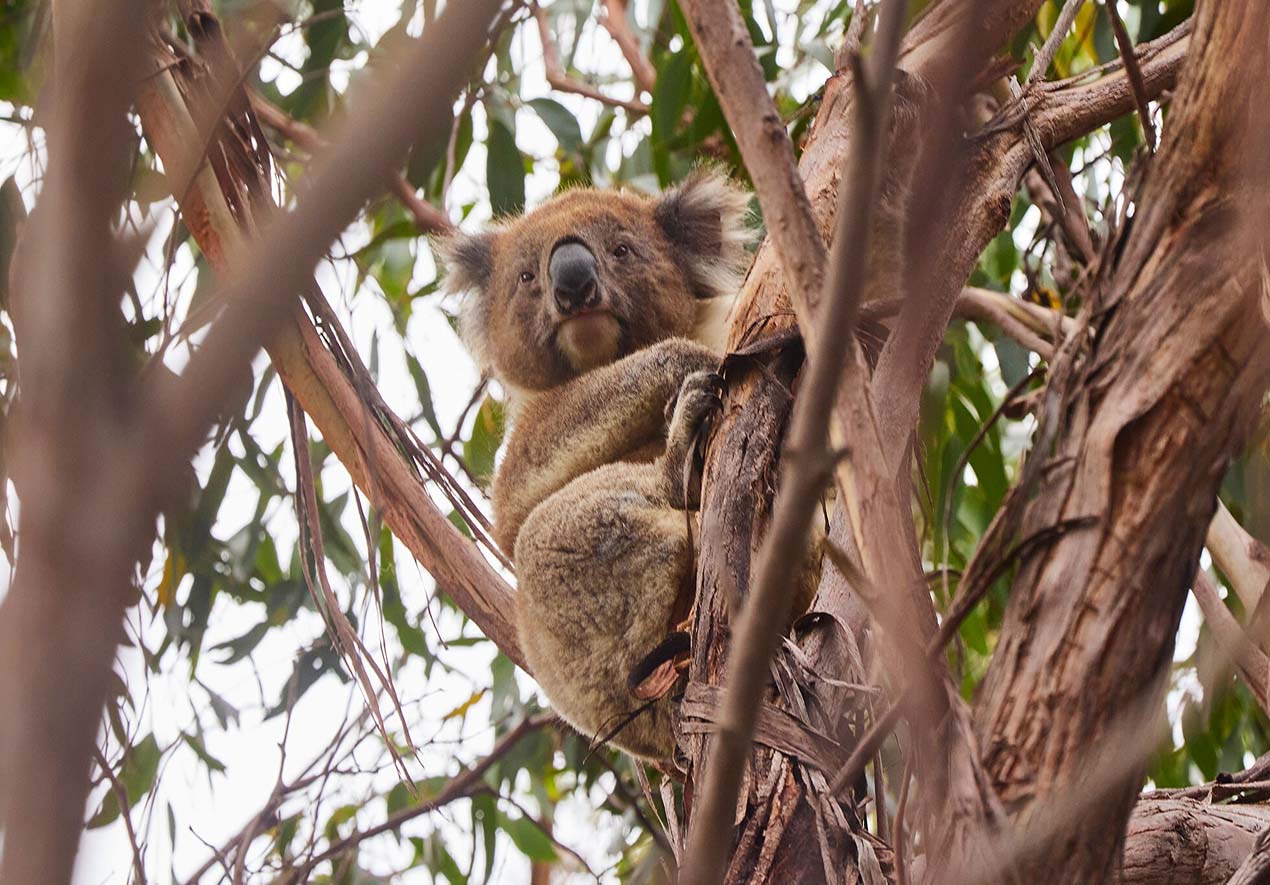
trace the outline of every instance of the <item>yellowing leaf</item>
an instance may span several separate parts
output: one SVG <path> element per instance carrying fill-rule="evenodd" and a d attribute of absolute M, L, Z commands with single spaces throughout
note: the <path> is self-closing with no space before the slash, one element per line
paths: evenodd
<path fill-rule="evenodd" d="M 482 688 L 472 694 L 469 698 L 459 705 L 443 716 L 442 721 L 446 721 L 454 718 L 458 718 L 464 716 L 470 708 L 480 700 L 485 695 L 487 690 Z"/>
<path fill-rule="evenodd" d="M 157 596 L 159 605 L 164 608 L 170 607 L 175 601 L 175 591 L 186 570 L 185 557 L 178 551 L 172 550 L 166 560 L 162 578 L 157 588 Z"/>

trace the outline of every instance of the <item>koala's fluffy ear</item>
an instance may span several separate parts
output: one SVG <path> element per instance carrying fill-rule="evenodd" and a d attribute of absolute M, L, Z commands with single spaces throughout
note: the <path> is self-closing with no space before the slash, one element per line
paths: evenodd
<path fill-rule="evenodd" d="M 476 234 L 468 234 L 457 231 L 434 241 L 435 248 L 441 259 L 445 275 L 445 287 L 453 292 L 481 291 L 487 286 L 494 269 L 494 257 L 493 250 L 496 233 L 489 231 Z"/>
<path fill-rule="evenodd" d="M 654 210 L 655 219 L 679 254 L 680 260 L 692 281 L 694 290 L 699 297 L 709 298 L 735 295 L 749 260 L 747 246 L 754 238 L 754 233 L 747 225 L 749 195 L 720 172 L 709 168 L 697 170 L 658 200 Z"/>
<path fill-rule="evenodd" d="M 490 370 L 487 334 L 489 323 L 489 300 L 488 287 L 494 271 L 494 247 L 497 231 L 486 231 L 476 234 L 454 233 L 434 241 L 435 251 L 440 257 L 444 272 L 444 286 L 448 291 L 464 295 L 460 316 L 459 331 L 464 342 L 473 355 L 482 371 Z"/>

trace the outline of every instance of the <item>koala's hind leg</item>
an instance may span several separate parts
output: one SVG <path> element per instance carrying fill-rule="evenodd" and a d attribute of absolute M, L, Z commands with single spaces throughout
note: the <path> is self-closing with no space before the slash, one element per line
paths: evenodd
<path fill-rule="evenodd" d="M 635 755 L 665 759 L 674 749 L 669 703 L 665 698 L 651 703 L 637 699 L 627 685 L 633 669 L 666 637 L 678 592 L 692 580 L 692 560 L 685 513 L 668 505 L 660 469 L 654 465 L 615 464 L 581 476 L 539 505 L 525 522 L 516 545 L 518 628 L 528 663 L 558 712 L 588 738 L 602 737 L 629 718 L 611 742 Z"/>

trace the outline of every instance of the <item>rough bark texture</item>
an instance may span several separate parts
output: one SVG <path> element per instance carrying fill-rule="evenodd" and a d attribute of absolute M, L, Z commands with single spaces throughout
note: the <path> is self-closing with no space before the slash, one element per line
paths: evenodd
<path fill-rule="evenodd" d="M 1249 169 L 1248 158 L 1265 156 L 1264 133 L 1253 129 L 1252 84 L 1266 82 L 1270 15 L 1259 2 L 1207 2 L 1199 8 L 1182 88 L 1121 256 L 1096 294 L 1095 326 L 1098 332 L 1088 352 L 1078 355 L 1062 407 L 1047 414 L 1036 458 L 1048 458 L 1040 493 L 1028 508 L 1021 534 L 1024 538 L 1065 521 L 1087 521 L 1024 557 L 1014 584 L 1007 617 L 976 707 L 976 723 L 985 763 L 1018 828 L 1065 808 L 1067 823 L 1008 864 L 1020 880 L 1104 881 L 1112 871 L 1148 751 L 1134 727 L 1161 699 L 1177 626 L 1225 467 L 1248 440 L 1270 373 L 1265 351 L 1259 270 L 1264 233 L 1264 168 Z M 1091 768 L 1091 751 L 1111 742 L 1124 764 Z M 1071 802 L 1088 801 L 1078 813 Z"/>
<path fill-rule="evenodd" d="M 765 516 L 771 489 L 755 489 L 754 476 L 772 479 L 773 454 L 752 449 L 775 446 L 779 438 L 770 432 L 768 378 L 759 369 L 739 369 L 729 374 L 728 405 L 710 449 L 712 454 L 704 485 L 702 554 L 694 647 L 700 650 L 692 667 L 692 681 L 716 685 L 722 674 L 729 607 L 746 596 L 750 554 L 755 550 L 763 519 L 748 518 L 725 533 L 709 527 L 730 524 L 738 514 Z M 729 881 L 783 881 L 790 875 L 852 879 L 880 875 L 879 861 L 858 826 L 842 827 L 854 813 L 850 802 L 842 806 L 829 796 L 823 774 L 802 769 L 803 780 L 821 779 L 818 784 L 799 783 L 795 759 L 759 748 L 750 768 L 740 802 Z M 820 278 L 801 249 L 793 267 L 782 267 L 768 241 L 760 251 L 732 318 L 731 347 L 793 327 L 796 309 L 806 329 L 819 288 L 806 281 Z M 824 101 L 799 166 L 821 240 L 827 240 L 832 230 L 843 157 L 850 149 L 851 77 L 841 72 L 826 85 Z M 971 11 L 958 5 L 951 20 L 943 13 L 931 14 L 906 42 L 907 75 L 919 80 L 936 76 L 945 58 L 925 42 L 944 46 L 960 30 L 951 25 Z M 815 663 L 839 678 L 849 678 L 842 662 L 852 660 L 861 667 L 853 636 L 834 627 L 807 638 Z M 997 46 L 1034 12 L 1035 3 L 996 3 L 998 15 L 983 19 L 983 47 Z M 842 724 L 841 713 L 853 699 L 820 684 L 817 698 L 821 725 L 836 738 Z M 880 242 L 895 243 L 898 183 L 893 172 L 885 186 L 890 204 L 882 211 Z M 843 624 L 852 598 L 840 588 L 828 597 L 832 624 Z M 697 739 L 687 745 L 691 773 L 702 771 L 705 744 Z M 728 85 L 737 72 L 717 67 L 709 71 L 715 86 Z M 729 463 L 737 450 L 759 467 L 739 471 Z M 781 691 L 781 701 L 797 708 L 801 691 L 792 685 Z M 710 27 L 710 21 L 698 15 L 690 19 L 695 31 Z M 847 836 L 856 837 L 853 852 L 835 844 Z M 742 139 L 743 150 L 752 142 L 762 149 L 763 139 Z M 807 850 L 818 842 L 823 858 Z M 788 247 L 779 251 L 788 259 L 795 251 Z M 1000 217 L 984 241 L 1005 221 Z M 809 801 L 789 801 L 802 793 Z M 856 863 L 842 862 L 854 854 Z"/>
<path fill-rule="evenodd" d="M 1154 798 L 1148 794 L 1137 803 L 1128 824 L 1122 864 L 1115 881 L 1124 885 L 1149 885 L 1153 883 L 1182 882 L 1198 885 L 1218 885 L 1226 882 L 1249 854 L 1257 834 L 1270 825 L 1270 808 L 1260 805 L 1212 805 L 1196 799 Z"/>

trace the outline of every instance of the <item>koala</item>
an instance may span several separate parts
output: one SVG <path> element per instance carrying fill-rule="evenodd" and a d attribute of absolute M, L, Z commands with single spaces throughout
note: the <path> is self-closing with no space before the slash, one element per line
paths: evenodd
<path fill-rule="evenodd" d="M 685 485 L 684 466 L 701 419 L 718 404 L 721 310 L 735 296 L 747 258 L 747 195 L 717 173 L 702 170 L 659 198 L 590 189 L 569 190 L 522 217 L 507 219 L 480 234 L 457 234 L 439 244 L 450 290 L 466 292 L 459 330 L 480 366 L 509 392 L 511 431 L 492 488 L 495 538 L 512 557 L 518 575 L 517 614 L 520 642 L 532 672 L 561 716 L 586 736 L 600 737 L 616 729 L 611 743 L 637 756 L 664 760 L 674 749 L 669 699 L 643 701 L 627 686 L 631 673 L 670 633 L 678 599 L 691 596 L 695 576 L 688 518 L 699 506 L 699 490 Z"/>

